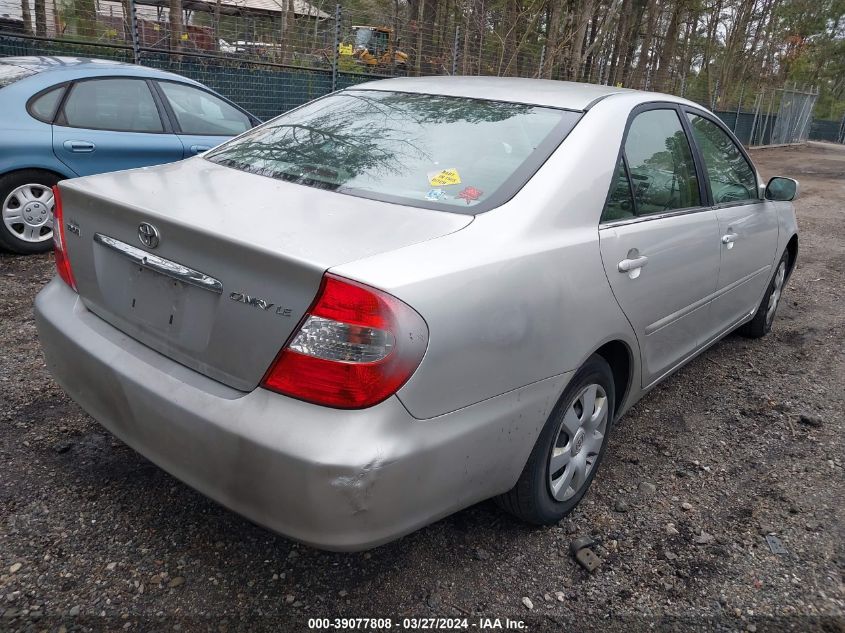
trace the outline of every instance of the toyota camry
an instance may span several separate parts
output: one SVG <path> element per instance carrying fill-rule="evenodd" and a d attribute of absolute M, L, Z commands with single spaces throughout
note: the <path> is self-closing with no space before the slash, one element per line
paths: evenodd
<path fill-rule="evenodd" d="M 732 330 L 756 338 L 768 333 L 798 253 L 794 180 L 779 177 L 763 182 L 746 151 L 716 116 L 690 101 L 654 93 L 544 80 L 451 77 L 390 79 L 356 86 L 303 105 L 204 154 L 180 162 L 64 181 L 55 190 L 57 277 L 36 297 L 37 326 L 50 371 L 71 397 L 116 436 L 182 481 L 251 520 L 297 540 L 322 548 L 354 551 L 387 542 L 476 502 L 495 496 L 504 509 L 533 524 L 553 524 L 579 503 L 595 477 L 617 420 L 651 388 Z"/>

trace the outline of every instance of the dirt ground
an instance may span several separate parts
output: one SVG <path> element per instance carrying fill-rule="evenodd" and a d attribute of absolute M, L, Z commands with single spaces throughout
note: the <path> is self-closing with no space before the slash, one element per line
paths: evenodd
<path fill-rule="evenodd" d="M 368 554 L 321 553 L 267 532 L 211 502 L 162 471 L 105 432 L 54 384 L 44 367 L 32 315 L 33 296 L 53 274 L 52 256 L 0 258 L 0 630 L 65 631 L 302 631 L 313 617 L 392 617 L 397 630 L 403 617 L 466 617 L 468 630 L 485 630 L 483 617 L 523 622 L 523 630 L 606 630 L 845 631 L 845 550 L 843 546 L 843 414 L 845 410 L 845 306 L 845 147 L 816 145 L 754 151 L 763 176 L 786 175 L 800 179 L 803 193 L 796 204 L 801 232 L 799 260 L 771 335 L 756 342 L 730 335 L 652 392 L 616 428 L 602 469 L 581 507 L 558 527 L 534 528 L 522 525 L 487 501 Z M 592 575 L 581 569 L 567 551 L 571 539 L 590 534 L 603 563 Z M 788 553 L 773 555 L 764 537 L 774 533 Z"/>

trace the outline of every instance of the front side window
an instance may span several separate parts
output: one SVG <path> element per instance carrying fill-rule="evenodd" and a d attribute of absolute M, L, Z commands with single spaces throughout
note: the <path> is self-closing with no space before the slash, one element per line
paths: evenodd
<path fill-rule="evenodd" d="M 636 215 L 645 215 L 701 206 L 698 180 L 689 143 L 677 113 L 674 109 L 657 109 L 644 111 L 635 117 L 630 126 L 624 148 L 635 198 Z"/>
<path fill-rule="evenodd" d="M 205 155 L 207 160 L 245 171 L 310 186 L 419 207 L 474 214 L 505 202 L 529 179 L 577 122 L 579 113 L 545 107 L 446 96 L 367 90 L 348 90 L 310 103 L 271 121 Z"/>
<path fill-rule="evenodd" d="M 170 82 L 159 82 L 161 87 L 173 110 L 182 132 L 186 134 L 216 136 L 233 136 L 249 130 L 252 126 L 248 116 L 221 99 L 209 93 L 187 85 Z"/>
<path fill-rule="evenodd" d="M 701 152 L 707 172 L 714 203 L 719 204 L 759 198 L 756 177 L 753 169 L 732 139 L 718 125 L 703 117 L 691 113 L 687 113 L 695 141 Z"/>
<path fill-rule="evenodd" d="M 132 132 L 162 132 L 163 128 L 155 102 L 146 81 L 138 79 L 111 78 L 76 82 L 73 87 L 65 103 L 58 122 L 63 125 L 80 128 Z"/>

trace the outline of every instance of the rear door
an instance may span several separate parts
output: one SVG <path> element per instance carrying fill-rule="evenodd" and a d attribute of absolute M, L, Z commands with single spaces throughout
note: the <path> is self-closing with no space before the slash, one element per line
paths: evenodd
<path fill-rule="evenodd" d="M 156 81 L 163 102 L 170 114 L 177 133 L 182 143 L 184 156 L 188 157 L 204 152 L 236 135 L 251 129 L 253 122 L 249 115 L 228 102 L 209 92 L 186 84 L 170 81 Z"/>
<path fill-rule="evenodd" d="M 710 308 L 714 325 L 722 332 L 755 311 L 770 277 L 778 240 L 778 218 L 773 204 L 761 198 L 755 171 L 742 150 L 720 122 L 705 113 L 687 109 L 686 115 L 705 170 L 705 176 L 716 210 L 719 226 L 721 256 L 716 295 Z"/>
<path fill-rule="evenodd" d="M 168 120 L 162 114 L 148 82 L 144 79 L 124 77 L 110 77 L 77 81 L 71 87 L 53 124 L 53 147 L 55 155 L 74 172 L 81 176 L 164 163 L 180 160 L 183 156 L 182 144 L 170 129 Z"/>
<path fill-rule="evenodd" d="M 641 350 L 643 387 L 653 383 L 695 351 L 711 330 L 708 305 L 716 287 L 719 268 L 719 245 L 718 222 L 714 211 L 706 205 L 706 197 L 678 107 L 671 104 L 650 104 L 634 111 L 618 162 L 616 173 L 599 228 L 601 251 L 606 273 L 615 297 L 635 331 Z"/>

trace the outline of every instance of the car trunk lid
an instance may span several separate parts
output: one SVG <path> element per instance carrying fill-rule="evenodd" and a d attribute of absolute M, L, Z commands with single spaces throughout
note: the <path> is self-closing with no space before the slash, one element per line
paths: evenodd
<path fill-rule="evenodd" d="M 69 256 L 80 295 L 87 308 L 134 339 L 183 364 L 235 388 L 247 391 L 255 387 L 316 296 L 324 271 L 334 266 L 435 238 L 461 229 L 473 221 L 471 216 L 419 209 L 364 199 L 245 173 L 198 158 L 178 163 L 66 181 L 60 185 Z M 159 239 L 155 247 L 143 243 L 141 233 L 150 233 L 151 226 Z"/>

